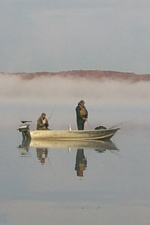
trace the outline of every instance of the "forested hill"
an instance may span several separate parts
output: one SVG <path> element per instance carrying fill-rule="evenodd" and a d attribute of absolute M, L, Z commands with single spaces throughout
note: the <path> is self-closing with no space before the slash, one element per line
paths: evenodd
<path fill-rule="evenodd" d="M 75 78 L 79 78 L 103 80 L 123 80 L 135 82 L 142 81 L 150 81 L 150 74 L 138 74 L 130 72 L 123 72 L 111 71 L 93 70 L 74 70 L 70 71 L 54 72 L 42 72 L 24 73 L 7 73 L 1 72 L 0 75 L 15 75 L 19 76 L 23 79 L 36 79 L 36 78 L 44 76 L 45 77 L 53 77 L 57 76 L 58 77 Z"/>

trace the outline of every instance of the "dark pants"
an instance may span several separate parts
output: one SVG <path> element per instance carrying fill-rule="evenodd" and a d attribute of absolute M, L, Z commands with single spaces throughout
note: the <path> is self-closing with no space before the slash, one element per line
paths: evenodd
<path fill-rule="evenodd" d="M 77 124 L 78 130 L 84 130 L 84 122 L 78 122 L 77 120 Z"/>

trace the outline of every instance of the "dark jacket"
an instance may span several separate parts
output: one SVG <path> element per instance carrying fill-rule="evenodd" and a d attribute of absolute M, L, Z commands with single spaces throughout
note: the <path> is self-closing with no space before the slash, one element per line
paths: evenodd
<path fill-rule="evenodd" d="M 86 121 L 82 118 L 88 118 L 88 112 L 86 108 L 81 106 L 82 105 L 78 105 L 76 108 L 76 110 L 77 122 L 85 123 L 84 122 Z"/>
<path fill-rule="evenodd" d="M 42 118 L 40 116 L 39 119 L 37 121 L 37 130 L 44 130 L 48 129 L 48 121 L 46 117 L 46 121 L 44 125 Z"/>

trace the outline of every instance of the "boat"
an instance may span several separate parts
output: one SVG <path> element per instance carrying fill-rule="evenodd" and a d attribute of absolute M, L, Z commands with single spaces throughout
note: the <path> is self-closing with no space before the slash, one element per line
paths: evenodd
<path fill-rule="evenodd" d="M 30 130 L 29 132 L 31 139 L 40 139 L 57 140 L 94 140 L 109 139 L 114 136 L 118 129 L 107 129 L 103 130 Z"/>
<path fill-rule="evenodd" d="M 18 130 L 23 133 L 22 134 L 23 138 L 28 138 L 38 140 L 79 140 L 106 140 L 111 139 L 120 128 L 109 129 L 105 128 L 92 130 L 70 130 L 72 129 L 66 130 L 30 130 L 29 128 L 29 124 L 23 124 L 25 125 L 21 125 Z"/>

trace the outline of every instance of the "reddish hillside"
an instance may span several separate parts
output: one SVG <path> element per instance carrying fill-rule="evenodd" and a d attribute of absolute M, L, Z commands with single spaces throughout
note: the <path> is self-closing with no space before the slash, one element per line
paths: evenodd
<path fill-rule="evenodd" d="M 10 75 L 14 75 L 21 76 L 22 79 L 34 79 L 38 77 L 44 76 L 45 77 L 52 77 L 56 76 L 72 78 L 76 78 L 95 79 L 100 79 L 107 80 L 105 79 L 116 80 L 123 80 L 135 82 L 140 81 L 150 81 L 150 74 L 137 74 L 129 72 L 122 72 L 110 71 L 92 70 L 75 70 L 71 71 L 53 72 L 44 72 L 26 73 L 10 73 Z M 4 75 L 7 73 L 0 73 Z"/>

